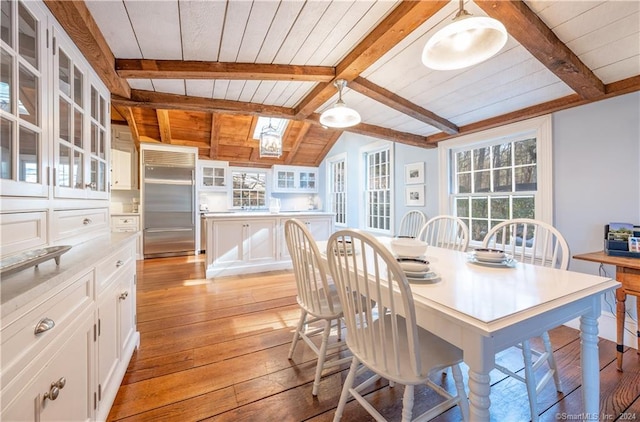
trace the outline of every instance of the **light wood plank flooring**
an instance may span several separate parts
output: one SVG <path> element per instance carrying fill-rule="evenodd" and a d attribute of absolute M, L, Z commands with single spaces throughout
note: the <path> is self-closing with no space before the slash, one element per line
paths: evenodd
<path fill-rule="evenodd" d="M 348 366 L 326 370 L 317 399 L 311 393 L 316 358 L 302 342 L 298 346 L 291 362 L 287 358 L 292 332 L 299 316 L 293 274 L 286 271 L 213 279 L 205 279 L 203 257 L 192 256 L 138 261 L 137 318 L 142 343 L 132 359 L 109 416 L 108 421 L 310 421 L 332 421 Z M 577 331 L 566 327 L 560 327 L 550 332 L 564 388 L 564 394 L 556 393 L 552 382 L 540 393 L 539 400 L 542 421 L 583 420 L 580 378 L 580 342 Z M 619 373 L 615 367 L 615 344 L 606 340 L 600 340 L 601 395 L 599 420 L 640 420 L 640 360 L 634 348 L 625 350 L 624 373 Z M 491 406 L 493 421 L 528 421 L 530 419 L 525 385 L 493 371 L 492 375 Z M 380 382 L 371 388 L 368 396 L 389 420 L 400 420 L 402 385 L 390 389 L 386 382 Z M 343 421 L 367 421 L 372 419 L 352 400 L 346 407 Z M 416 390 L 415 413 L 439 397 L 425 388 Z M 513 348 L 498 355 L 500 362 L 516 369 L 520 368 L 520 353 Z M 460 420 L 459 409 L 453 408 L 438 417 L 438 421 Z M 452 389 L 452 376 L 439 374 L 437 379 L 445 388 Z M 341 356 L 350 353 L 344 347 Z"/>

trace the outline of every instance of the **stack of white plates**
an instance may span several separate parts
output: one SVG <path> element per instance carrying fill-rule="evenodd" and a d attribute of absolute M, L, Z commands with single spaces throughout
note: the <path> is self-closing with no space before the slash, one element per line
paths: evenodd
<path fill-rule="evenodd" d="M 353 254 L 353 247 L 351 241 L 347 240 L 343 241 L 339 241 L 338 240 L 336 249 L 337 249 L 336 253 L 351 255 Z"/>
<path fill-rule="evenodd" d="M 435 272 L 431 271 L 429 266 L 429 262 L 423 258 L 409 257 L 398 257 L 397 259 L 407 278 L 411 282 L 421 281 L 426 282 L 435 280 L 439 277 Z"/>

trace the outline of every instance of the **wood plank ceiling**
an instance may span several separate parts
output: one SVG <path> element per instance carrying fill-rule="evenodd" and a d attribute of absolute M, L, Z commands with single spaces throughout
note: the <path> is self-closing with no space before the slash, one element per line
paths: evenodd
<path fill-rule="evenodd" d="M 420 63 L 422 49 L 429 37 L 452 20 L 458 8 L 458 1 L 289 0 L 211 1 L 165 0 L 161 1 L 112 0 L 44 1 L 112 92 L 112 123 L 128 123 L 136 142 L 158 142 L 199 147 L 200 158 L 227 160 L 233 165 L 270 166 L 275 163 L 318 166 L 343 131 L 321 127 L 318 115 L 337 100 L 335 78 L 349 81 L 342 99 L 361 114 L 363 122 L 347 131 L 431 149 L 442 140 L 606 98 L 640 90 L 640 1 L 529 1 L 466 0 L 465 9 L 475 15 L 487 15 L 502 21 L 509 33 L 508 43 L 494 58 L 470 68 L 453 71 L 432 71 Z M 260 158 L 253 134 L 260 116 L 290 118 L 284 137 L 282 158 Z"/>

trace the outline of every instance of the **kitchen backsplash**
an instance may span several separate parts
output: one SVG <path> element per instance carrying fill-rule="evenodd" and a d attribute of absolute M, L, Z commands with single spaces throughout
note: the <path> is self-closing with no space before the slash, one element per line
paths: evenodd
<path fill-rule="evenodd" d="M 140 203 L 140 190 L 111 190 L 110 213 L 124 213 L 137 212 L 133 209 Z M 133 202 L 137 200 L 137 204 Z"/>

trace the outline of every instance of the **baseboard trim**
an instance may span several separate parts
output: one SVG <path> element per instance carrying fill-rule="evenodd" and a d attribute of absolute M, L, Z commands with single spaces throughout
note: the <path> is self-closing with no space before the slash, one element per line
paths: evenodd
<path fill-rule="evenodd" d="M 614 314 L 604 311 L 598 320 L 599 337 L 609 340 L 615 343 L 617 342 L 616 334 L 617 330 L 616 317 Z M 637 337 L 633 333 L 637 333 L 638 328 L 636 322 L 627 317 L 625 320 L 624 345 L 636 349 L 638 348 Z M 580 326 L 579 317 L 564 324 L 569 327 L 574 328 L 579 330 Z"/>

